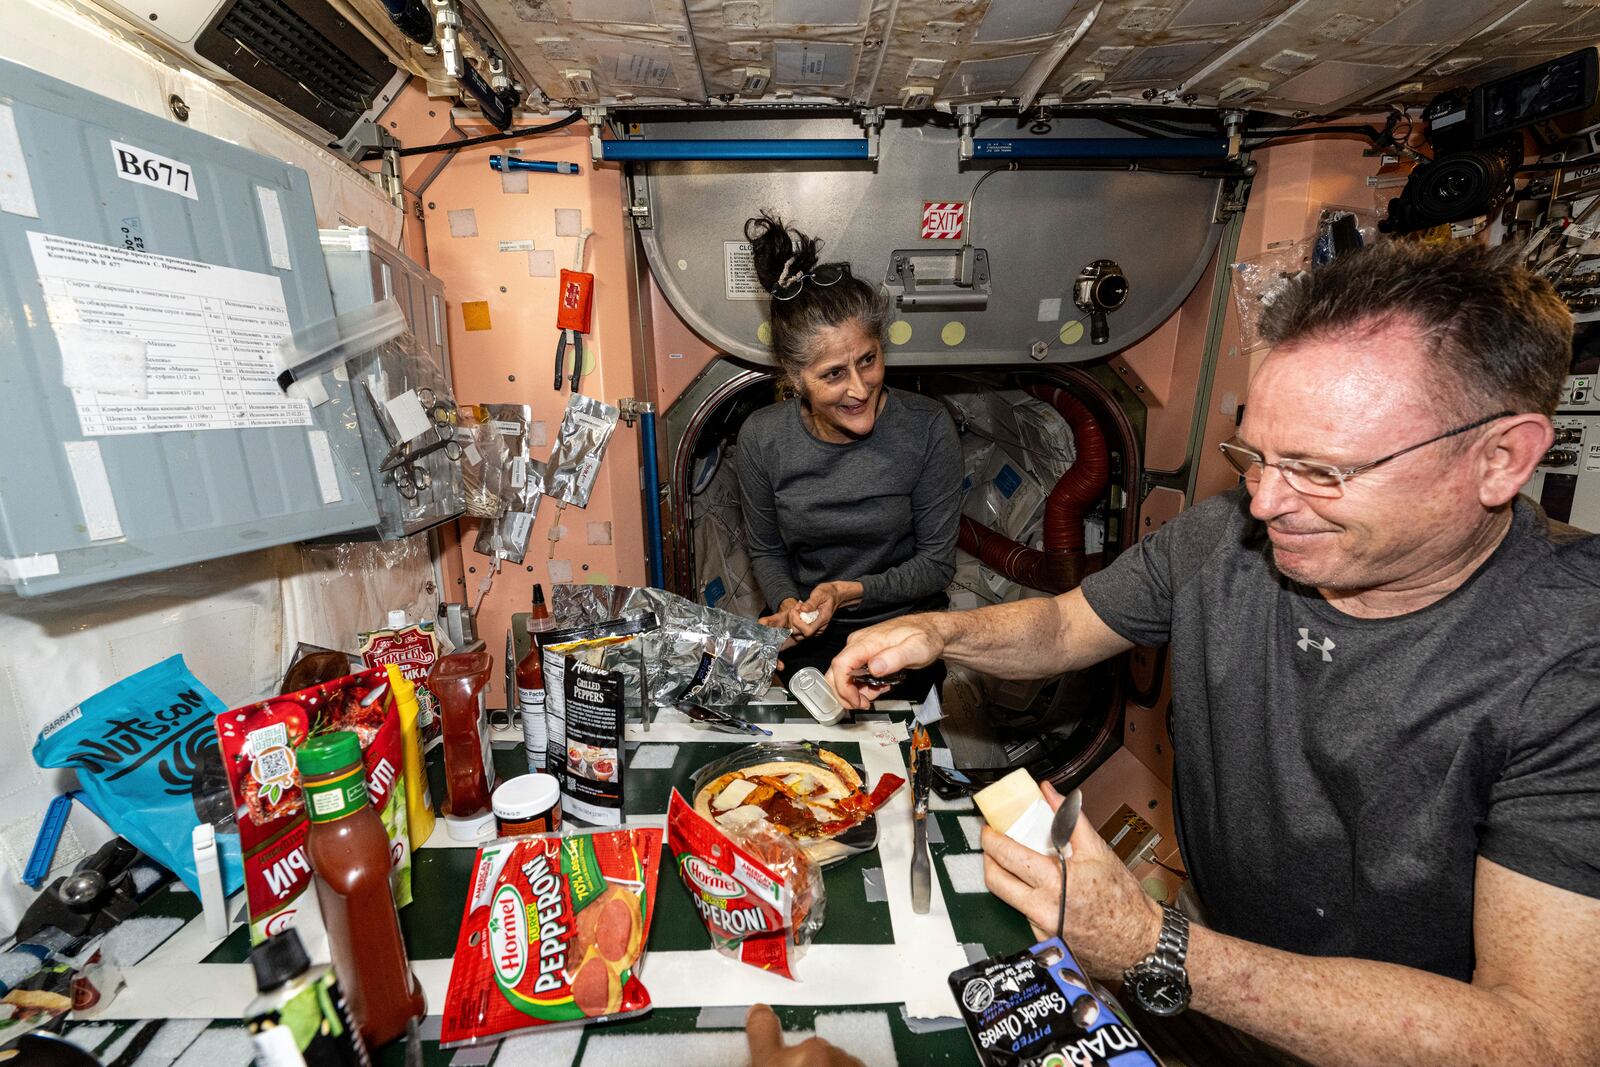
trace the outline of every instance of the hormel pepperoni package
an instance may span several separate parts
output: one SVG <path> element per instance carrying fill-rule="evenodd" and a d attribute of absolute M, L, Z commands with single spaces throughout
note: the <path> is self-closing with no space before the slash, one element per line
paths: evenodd
<path fill-rule="evenodd" d="M 479 849 L 443 1008 L 441 1045 L 449 1047 L 495 1041 L 512 1032 L 553 1024 L 594 1022 L 626 1018 L 650 1009 L 650 997 L 638 976 L 654 906 L 662 834 L 658 828 L 625 828 L 571 836 L 547 835 L 502 839 Z"/>
<path fill-rule="evenodd" d="M 691 896 L 716 949 L 747 964 L 793 979 L 792 969 L 823 923 L 825 896 L 820 868 L 792 839 L 762 820 L 727 831 L 698 814 L 675 789 L 668 804 L 668 842 L 675 855 L 681 880 Z"/>
<path fill-rule="evenodd" d="M 308 825 L 294 750 L 310 737 L 344 729 L 356 733 L 362 746 L 369 796 L 384 822 L 391 844 L 391 881 L 397 907 L 411 903 L 411 865 L 399 717 L 385 669 L 372 669 L 239 708 L 215 717 L 215 729 L 238 817 L 253 945 L 289 926 L 301 926 L 303 939 L 315 943 L 320 926 L 305 928 L 315 910 L 315 894 L 307 894 L 313 876 L 305 846 Z"/>

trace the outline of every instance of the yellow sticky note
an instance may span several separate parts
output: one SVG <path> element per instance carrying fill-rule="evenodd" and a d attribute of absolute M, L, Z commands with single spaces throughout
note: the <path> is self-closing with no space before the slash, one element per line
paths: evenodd
<path fill-rule="evenodd" d="M 490 330 L 491 326 L 489 306 L 488 301 L 468 301 L 461 304 L 465 330 L 470 331 Z"/>

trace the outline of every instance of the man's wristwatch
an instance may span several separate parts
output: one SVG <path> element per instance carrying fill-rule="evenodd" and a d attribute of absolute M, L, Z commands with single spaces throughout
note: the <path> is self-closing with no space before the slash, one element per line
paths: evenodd
<path fill-rule="evenodd" d="M 1180 911 L 1163 903 L 1163 921 L 1155 950 L 1125 973 L 1124 988 L 1144 1010 L 1154 1015 L 1166 1017 L 1178 1015 L 1188 1007 L 1191 994 L 1185 963 L 1189 939 L 1189 921 Z"/>

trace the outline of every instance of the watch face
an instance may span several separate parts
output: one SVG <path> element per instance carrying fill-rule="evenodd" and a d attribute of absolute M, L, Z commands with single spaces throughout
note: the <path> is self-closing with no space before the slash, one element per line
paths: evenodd
<path fill-rule="evenodd" d="M 1177 1015 L 1187 1008 L 1190 997 L 1190 989 L 1182 980 L 1163 970 L 1153 969 L 1139 972 L 1133 978 L 1132 991 L 1140 1006 L 1152 1014 L 1165 1017 Z"/>

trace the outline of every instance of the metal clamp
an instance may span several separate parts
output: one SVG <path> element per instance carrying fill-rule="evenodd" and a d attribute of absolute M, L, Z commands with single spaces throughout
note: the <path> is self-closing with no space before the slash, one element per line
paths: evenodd
<path fill-rule="evenodd" d="M 647 414 L 654 414 L 656 409 L 653 403 L 639 400 L 633 397 L 623 397 L 617 403 L 619 410 L 619 416 L 624 423 L 631 427 L 640 416 Z"/>

